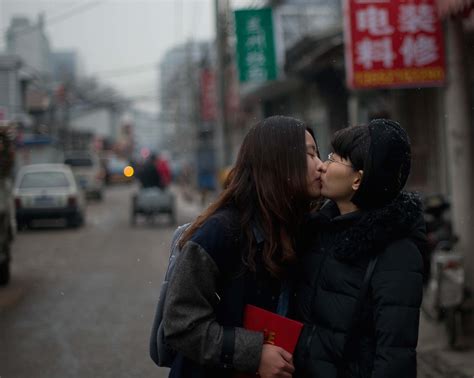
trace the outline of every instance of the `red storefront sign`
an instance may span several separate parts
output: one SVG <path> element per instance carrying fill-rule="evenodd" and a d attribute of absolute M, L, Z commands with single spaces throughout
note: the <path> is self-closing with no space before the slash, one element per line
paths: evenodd
<path fill-rule="evenodd" d="M 216 99 L 215 76 L 214 72 L 209 69 L 203 69 L 201 72 L 201 97 L 200 95 L 201 103 L 201 119 L 206 122 L 215 121 L 217 117 Z"/>
<path fill-rule="evenodd" d="M 432 86 L 443 85 L 445 77 L 444 50 L 442 30 L 434 0 L 345 0 L 344 8 L 345 34 L 345 49 L 347 80 L 350 88 L 384 88 L 397 87 Z"/>

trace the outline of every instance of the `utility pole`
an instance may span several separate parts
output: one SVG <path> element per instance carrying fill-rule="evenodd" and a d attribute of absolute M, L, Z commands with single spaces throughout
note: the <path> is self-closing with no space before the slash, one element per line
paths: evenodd
<path fill-rule="evenodd" d="M 198 98 L 198 91 L 196 78 L 194 74 L 196 68 L 194 60 L 195 58 L 195 47 L 193 39 L 189 39 L 186 43 L 185 48 L 186 65 L 185 72 L 185 78 L 183 82 L 188 89 L 183 88 L 183 93 L 186 93 L 184 100 L 187 106 L 185 106 L 183 124 L 185 125 L 186 131 L 185 132 L 187 136 L 184 140 L 185 142 L 184 149 L 188 154 L 194 158 L 196 158 L 198 148 L 196 144 L 197 137 L 199 133 L 198 112 L 197 100 Z"/>
<path fill-rule="evenodd" d="M 472 238 L 473 222 L 471 197 L 473 183 L 471 162 L 472 152 L 470 129 L 469 90 L 467 86 L 469 76 L 467 72 L 464 34 L 461 16 L 447 18 L 446 22 L 447 68 L 447 85 L 445 93 L 446 127 L 446 141 L 448 160 L 448 170 L 454 229 L 459 237 L 458 247 L 464 256 L 467 275 L 467 285 L 474 289 L 474 255 L 472 251 Z"/>
<path fill-rule="evenodd" d="M 217 68 L 217 119 L 216 142 L 216 147 L 218 164 L 218 168 L 222 169 L 232 163 L 232 149 L 229 120 L 227 112 L 227 99 L 228 85 L 227 71 L 229 57 L 228 50 L 228 19 L 230 10 L 229 7 L 229 0 L 215 0 L 216 36 Z"/>

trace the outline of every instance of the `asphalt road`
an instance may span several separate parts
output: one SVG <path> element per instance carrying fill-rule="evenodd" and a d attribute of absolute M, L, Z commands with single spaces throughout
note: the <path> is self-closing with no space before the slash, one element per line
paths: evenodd
<path fill-rule="evenodd" d="M 166 377 L 168 370 L 155 367 L 148 355 L 148 342 L 153 314 L 162 278 L 166 268 L 171 236 L 174 227 L 167 224 L 167 218 L 157 219 L 154 225 L 141 221 L 136 227 L 130 227 L 129 214 L 131 193 L 135 189 L 129 185 L 108 188 L 104 202 L 91 202 L 88 207 L 86 225 L 79 229 L 68 229 L 59 224 L 42 224 L 18 234 L 13 246 L 12 282 L 8 287 L 0 289 L 0 378 L 67 377 Z M 195 212 L 179 200 L 178 223 L 188 222 Z"/>

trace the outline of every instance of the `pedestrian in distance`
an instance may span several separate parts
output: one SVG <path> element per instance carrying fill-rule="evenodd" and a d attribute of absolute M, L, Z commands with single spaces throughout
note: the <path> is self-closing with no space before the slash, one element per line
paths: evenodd
<path fill-rule="evenodd" d="M 305 323 L 295 353 L 296 377 L 329 378 L 416 378 L 416 350 L 423 282 L 423 267 L 421 250 L 425 241 L 424 225 L 421 202 L 416 195 L 402 191 L 409 175 L 411 162 L 409 140 L 405 131 L 394 120 L 376 119 L 366 125 L 346 128 L 337 132 L 332 141 L 333 151 L 321 167 L 321 195 L 329 199 L 305 226 L 303 252 L 299 258 L 299 273 L 295 300 L 296 318 Z"/>
<path fill-rule="evenodd" d="M 141 182 L 142 188 L 160 188 L 160 189 L 164 188 L 164 184 L 163 179 L 156 165 L 156 154 L 152 153 L 147 159 L 144 164 L 142 168 L 141 172 L 139 176 Z"/>
<path fill-rule="evenodd" d="M 246 135 L 239 151 L 237 160 L 227 179 L 226 187 L 216 201 L 207 208 L 185 232 L 180 241 L 181 251 L 178 256 L 173 277 L 170 281 L 164 307 L 163 323 L 166 342 L 178 353 L 171 368 L 170 377 L 232 377 L 237 372 L 258 374 L 262 377 L 291 377 L 294 370 L 292 355 L 276 345 L 264 344 L 263 334 L 242 328 L 245 304 L 251 304 L 282 315 L 287 315 L 289 295 L 288 278 L 296 256 L 295 243 L 305 215 L 309 212 L 312 201 L 320 196 L 320 159 L 313 133 L 302 122 L 290 117 L 274 116 L 257 123 Z"/>
<path fill-rule="evenodd" d="M 168 161 L 163 153 L 157 153 L 154 162 L 156 170 L 157 171 L 159 176 L 160 176 L 162 187 L 165 188 L 169 186 L 171 182 L 172 177 L 171 174 L 171 170 Z"/>

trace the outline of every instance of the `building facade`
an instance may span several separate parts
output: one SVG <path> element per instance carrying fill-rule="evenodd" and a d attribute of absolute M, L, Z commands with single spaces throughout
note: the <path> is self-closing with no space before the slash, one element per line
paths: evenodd
<path fill-rule="evenodd" d="M 8 53 L 15 54 L 21 57 L 26 69 L 31 71 L 37 75 L 44 77 L 51 77 L 52 73 L 52 55 L 49 41 L 44 30 L 44 15 L 39 15 L 36 23 L 32 23 L 27 17 L 14 17 L 11 21 L 6 33 L 6 48 Z"/>
<path fill-rule="evenodd" d="M 20 78 L 20 74 L 21 60 L 19 56 L 7 54 L 0 54 L 0 88 L 3 88 L 0 92 L 0 120 L 9 120 L 16 121 L 21 119 L 22 115 L 24 115 L 24 108 L 22 92 L 22 86 Z"/>

